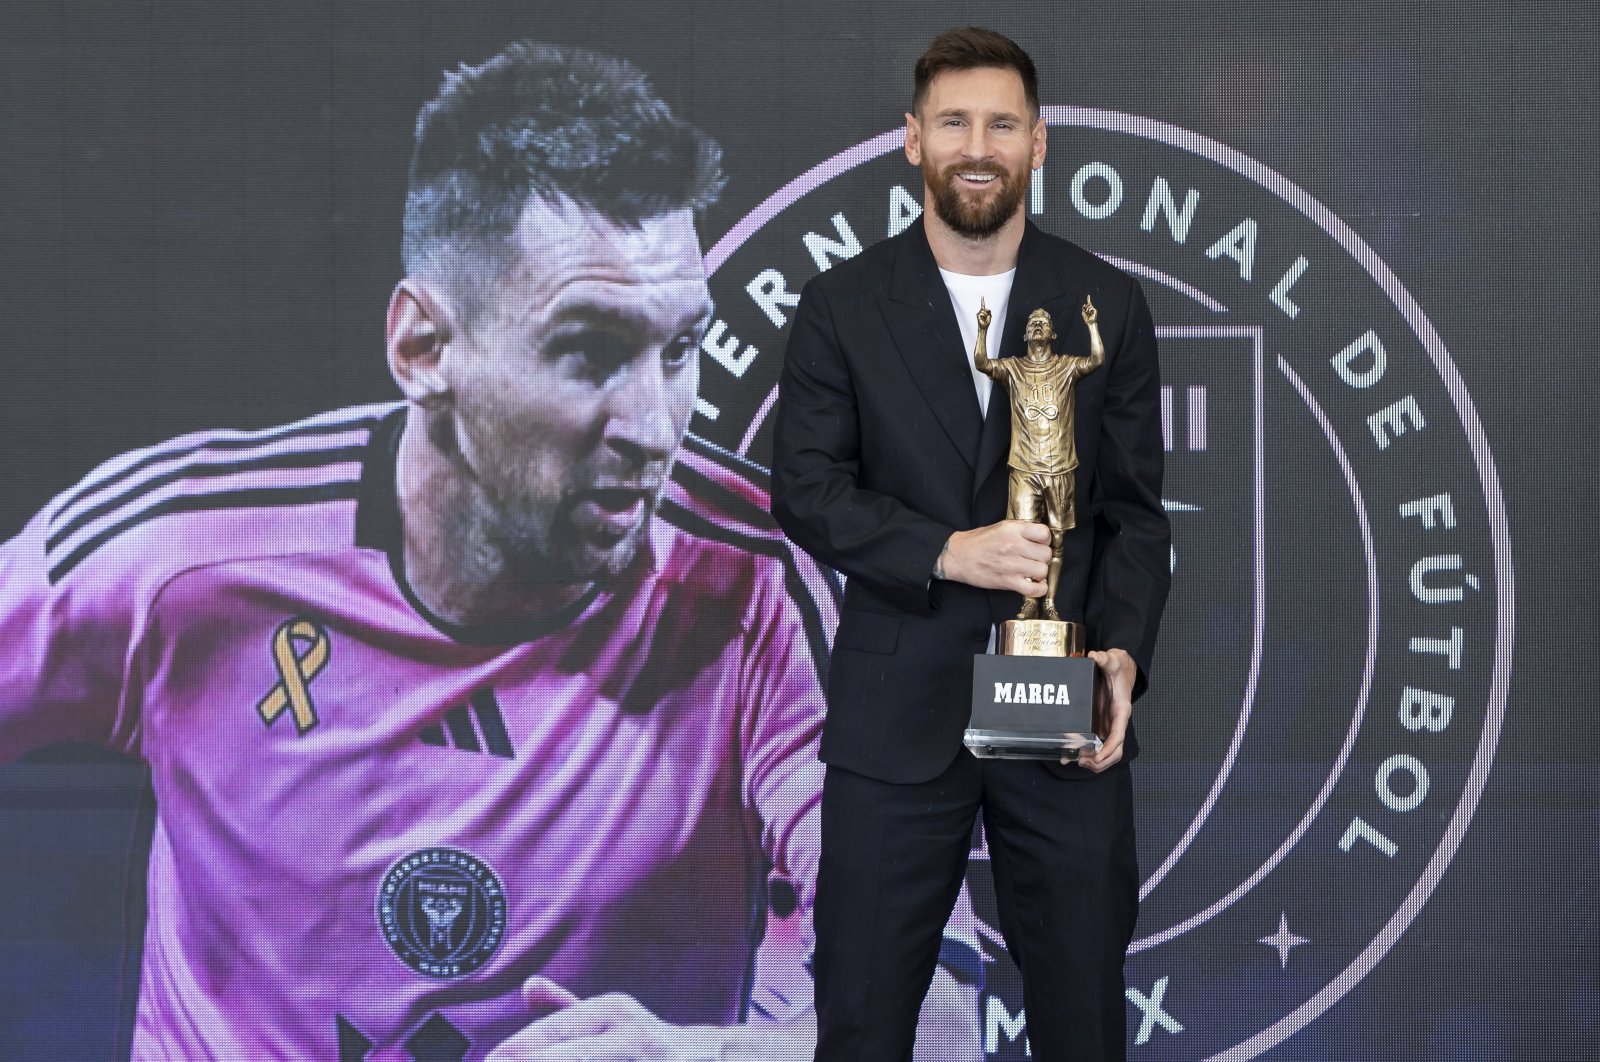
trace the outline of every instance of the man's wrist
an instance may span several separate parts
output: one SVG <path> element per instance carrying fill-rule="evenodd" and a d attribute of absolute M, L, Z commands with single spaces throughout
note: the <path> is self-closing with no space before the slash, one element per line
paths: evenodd
<path fill-rule="evenodd" d="M 932 573 L 934 578 L 940 580 L 946 580 L 948 577 L 945 570 L 945 564 L 950 548 L 950 543 L 954 536 L 952 534 L 951 538 L 947 538 L 935 560 Z"/>

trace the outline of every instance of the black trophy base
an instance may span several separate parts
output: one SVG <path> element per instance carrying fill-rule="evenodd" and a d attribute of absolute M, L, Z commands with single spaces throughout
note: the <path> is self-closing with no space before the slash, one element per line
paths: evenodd
<path fill-rule="evenodd" d="M 1102 741 L 1094 734 L 1092 703 L 1096 668 L 1092 661 L 1083 657 L 984 654 L 974 657 L 972 714 L 962 741 L 976 758 L 1052 760 L 1075 759 L 1081 749 L 1098 750 Z"/>

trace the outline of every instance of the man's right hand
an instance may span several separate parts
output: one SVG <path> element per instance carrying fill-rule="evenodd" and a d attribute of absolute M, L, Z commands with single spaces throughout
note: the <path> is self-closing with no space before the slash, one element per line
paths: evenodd
<path fill-rule="evenodd" d="M 1004 520 L 991 525 L 952 534 L 940 558 L 939 568 L 943 578 L 986 589 L 1013 590 L 1027 597 L 1041 597 L 1045 593 L 1049 562 L 1051 557 L 1049 529 L 1043 524 L 1017 520 Z"/>

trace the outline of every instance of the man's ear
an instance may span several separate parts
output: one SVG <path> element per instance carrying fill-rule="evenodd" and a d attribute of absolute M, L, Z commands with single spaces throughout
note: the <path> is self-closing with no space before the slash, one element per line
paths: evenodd
<path fill-rule="evenodd" d="M 904 142 L 904 148 L 907 159 L 914 166 L 921 166 L 920 124 L 916 115 L 910 112 L 905 113 L 906 127 Z"/>
<path fill-rule="evenodd" d="M 450 337 L 449 326 L 439 303 L 423 284 L 408 278 L 397 285 L 389 304 L 386 325 L 386 356 L 392 375 L 407 400 L 425 408 L 434 408 L 448 399 L 450 389 L 441 370 L 441 362 L 444 348 Z"/>

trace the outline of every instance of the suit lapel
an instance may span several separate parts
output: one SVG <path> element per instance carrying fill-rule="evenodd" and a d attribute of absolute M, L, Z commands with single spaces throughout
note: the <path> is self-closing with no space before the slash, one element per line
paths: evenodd
<path fill-rule="evenodd" d="M 1026 224 L 1019 250 L 1017 271 L 1008 301 L 1004 333 L 999 346 L 991 355 L 1005 358 L 1023 354 L 1023 335 L 1028 316 L 1036 309 L 1069 292 L 1060 264 L 1051 260 L 1045 238 L 1031 222 Z M 1010 410 L 1003 384 L 996 383 L 983 424 L 974 467 L 973 496 L 1004 457 L 1010 443 Z M 1065 336 L 1067 322 L 1055 320 L 1055 330 L 1059 336 Z M 1046 307 L 1058 318 L 1055 308 Z"/>
<path fill-rule="evenodd" d="M 963 458 L 971 465 L 978 453 L 981 422 L 976 393 L 953 307 L 918 219 L 899 241 L 888 296 L 881 306 L 896 347 L 913 381 Z"/>

